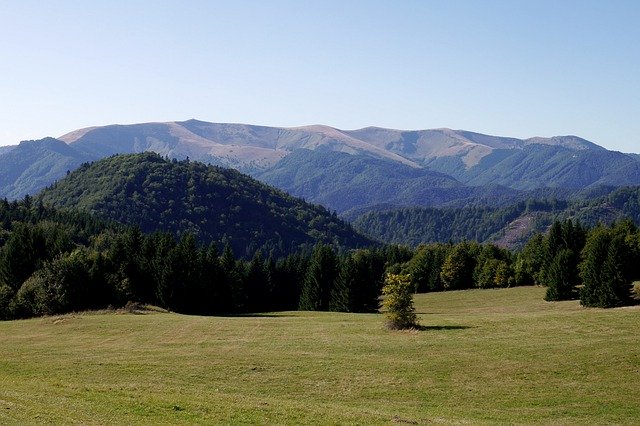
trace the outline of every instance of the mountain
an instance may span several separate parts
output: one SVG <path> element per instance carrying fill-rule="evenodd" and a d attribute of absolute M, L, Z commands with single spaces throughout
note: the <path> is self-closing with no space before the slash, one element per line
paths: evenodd
<path fill-rule="evenodd" d="M 0 156 L 1 156 L 6 153 L 11 151 L 12 150 L 16 147 L 15 145 L 11 145 L 9 146 L 0 146 Z"/>
<path fill-rule="evenodd" d="M 49 185 L 54 181 L 64 176 L 68 171 L 76 169 L 84 162 L 89 161 L 92 157 L 78 151 L 61 141 L 53 138 L 46 138 L 38 141 L 25 141 L 0 155 L 0 197 L 14 198 L 20 198 L 26 194 L 32 194 Z"/>
<path fill-rule="evenodd" d="M 199 162 L 168 160 L 154 153 L 112 156 L 91 164 L 86 163 L 60 181 L 40 193 L 38 197 L 44 204 L 59 208 L 76 208 L 101 218 L 138 226 L 145 232 L 164 231 L 180 236 L 186 233 L 193 233 L 204 243 L 229 243 L 238 256 L 250 256 L 259 248 L 268 253 L 281 254 L 310 247 L 319 241 L 341 247 L 350 248 L 372 245 L 373 241 L 357 233 L 348 225 L 322 207 L 311 205 L 257 181 L 235 170 L 208 165 Z"/>
<path fill-rule="evenodd" d="M 490 198 L 495 201 L 503 196 L 510 200 L 516 196 L 517 191 L 495 185 L 486 185 L 482 187 L 469 187 L 445 174 L 372 157 L 350 155 L 345 153 L 318 149 L 314 151 L 299 149 L 290 154 L 271 168 L 255 175 L 258 179 L 309 201 L 331 207 L 341 214 L 348 214 L 349 211 L 375 208 L 380 205 L 395 206 L 439 206 L 454 202 L 468 202 L 471 198 L 475 201 L 483 197 Z"/>
<path fill-rule="evenodd" d="M 0 156 L 0 196 L 16 198 L 35 193 L 84 161 L 91 161 L 115 154 L 151 151 L 170 158 L 193 160 L 233 168 L 343 214 L 365 210 L 374 210 L 383 205 L 392 206 L 454 207 L 467 204 L 504 205 L 529 198 L 531 193 L 553 193 L 557 196 L 566 197 L 587 191 L 603 193 L 600 188 L 640 184 L 640 156 L 610 151 L 576 136 L 537 137 L 526 139 L 493 136 L 461 130 L 441 129 L 419 130 L 400 130 L 372 127 L 356 130 L 343 130 L 321 125 L 286 128 L 187 120 L 181 122 L 149 123 L 93 127 L 73 131 L 57 139 L 68 144 L 65 154 L 52 155 L 46 147 L 30 153 L 18 146 Z M 14 162 L 19 156 L 20 164 Z"/>
<path fill-rule="evenodd" d="M 467 168 L 437 159 L 428 164 L 432 169 L 449 174 L 464 183 L 476 186 L 491 183 L 498 184 L 521 190 L 528 190 L 546 187 L 566 188 L 576 190 L 601 186 L 618 186 L 635 185 L 640 183 L 640 161 L 632 155 L 601 149 L 571 149 L 563 146 L 535 144 L 523 147 L 522 149 L 497 149 L 483 158 L 473 167 Z"/>

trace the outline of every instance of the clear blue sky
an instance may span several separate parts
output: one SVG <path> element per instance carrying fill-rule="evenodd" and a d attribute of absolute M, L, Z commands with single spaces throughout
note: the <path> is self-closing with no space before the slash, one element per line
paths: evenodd
<path fill-rule="evenodd" d="M 265 1 L 110 1 L 0 0 L 0 144 L 14 144 L 21 140 L 61 135 L 77 128 L 105 124 L 196 119 L 217 122 L 236 122 L 280 126 L 321 123 L 348 130 L 372 125 L 404 129 L 447 127 L 505 136 L 524 137 L 575 134 L 612 149 L 640 153 L 640 0 L 465 0 L 377 1 L 371 0 Z"/>

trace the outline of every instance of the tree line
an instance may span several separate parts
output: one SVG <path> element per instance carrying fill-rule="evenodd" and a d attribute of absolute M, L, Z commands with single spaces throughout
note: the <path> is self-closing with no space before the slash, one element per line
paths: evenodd
<path fill-rule="evenodd" d="M 135 228 L 100 221 L 82 213 L 52 209 L 28 198 L 19 202 L 0 201 L 0 318 L 7 319 L 122 306 L 131 301 L 151 304 L 182 313 L 212 315 L 301 309 L 349 312 L 376 312 L 379 307 L 379 297 L 387 273 L 409 276 L 412 292 L 425 292 L 538 284 L 547 286 L 546 299 L 551 301 L 580 298 L 582 305 L 607 307 L 623 305 L 631 302 L 631 282 L 639 278 L 636 266 L 640 258 L 640 230 L 630 221 L 587 229 L 575 221 L 554 222 L 548 233 L 535 235 L 520 252 L 514 252 L 492 245 L 473 242 L 424 244 L 415 249 L 392 245 L 339 252 L 335 246 L 319 243 L 312 249 L 278 257 L 258 250 L 250 260 L 235 256 L 230 245 L 202 244 L 190 233 L 178 239 L 167 233 L 146 234 Z"/>

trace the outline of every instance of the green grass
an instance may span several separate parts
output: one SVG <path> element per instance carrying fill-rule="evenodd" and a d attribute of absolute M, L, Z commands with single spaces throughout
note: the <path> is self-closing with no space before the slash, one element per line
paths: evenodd
<path fill-rule="evenodd" d="M 640 420 L 640 307 L 605 310 L 581 308 L 577 302 L 544 303 L 542 288 L 517 288 L 417 295 L 416 306 L 424 331 L 389 331 L 384 328 L 382 315 L 289 312 L 254 317 L 197 317 L 163 313 L 135 314 L 82 314 L 0 323 L 0 424 L 67 423 L 98 424 L 218 423 L 299 424 L 481 423 L 632 424 Z"/>

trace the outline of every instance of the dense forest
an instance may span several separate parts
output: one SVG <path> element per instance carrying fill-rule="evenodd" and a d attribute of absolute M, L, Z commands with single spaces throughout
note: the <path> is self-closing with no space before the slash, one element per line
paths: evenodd
<path fill-rule="evenodd" d="M 480 242 L 497 242 L 506 240 L 503 245 L 507 245 L 513 248 L 521 248 L 533 235 L 546 231 L 554 221 L 576 220 L 592 228 L 599 223 L 610 224 L 630 217 L 635 223 L 640 223 L 640 187 L 627 187 L 617 189 L 606 195 L 589 200 L 579 199 L 570 201 L 558 199 L 529 200 L 502 207 L 471 206 L 462 208 L 414 208 L 389 209 L 364 213 L 354 220 L 354 227 L 364 233 L 387 243 L 404 244 L 415 247 L 422 243 L 474 240 Z"/>
<path fill-rule="evenodd" d="M 317 243 L 311 252 L 300 252 L 281 257 L 265 256 L 259 251 L 249 260 L 236 257 L 228 244 L 220 251 L 216 244 L 201 245 L 192 233 L 177 239 L 169 233 L 142 233 L 138 228 L 100 221 L 82 212 L 60 211 L 27 197 L 20 202 L 0 201 L 0 318 L 7 319 L 120 306 L 130 302 L 153 304 L 177 312 L 212 315 L 299 309 L 353 312 L 374 312 L 378 311 L 380 290 L 386 273 L 409 274 L 415 292 L 423 292 L 538 284 L 548 286 L 547 301 L 579 298 L 584 306 L 618 307 L 631 302 L 631 283 L 640 277 L 635 267 L 640 259 L 640 232 L 631 221 L 618 222 L 612 227 L 599 226 L 589 230 L 571 221 L 555 222 L 547 234 L 538 234 L 517 254 L 494 245 L 471 242 L 421 245 L 416 249 L 394 245 L 338 252 L 333 246 Z"/>
<path fill-rule="evenodd" d="M 308 204 L 234 170 L 186 160 L 181 161 L 165 159 L 154 153 L 144 153 L 109 157 L 91 164 L 87 163 L 38 195 L 38 199 L 53 207 L 78 209 L 102 218 L 133 226 L 137 226 L 144 232 L 165 231 L 179 239 L 189 234 L 194 235 L 198 241 L 206 245 L 213 243 L 221 245 L 229 244 L 238 257 L 251 258 L 257 251 L 278 256 L 303 250 L 310 251 L 318 241 L 339 248 L 352 248 L 370 246 L 374 242 L 353 230 L 350 225 L 320 206 Z"/>

